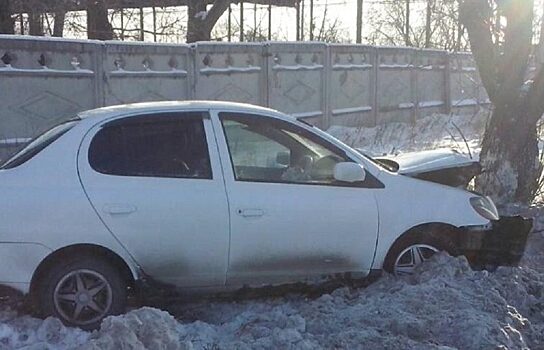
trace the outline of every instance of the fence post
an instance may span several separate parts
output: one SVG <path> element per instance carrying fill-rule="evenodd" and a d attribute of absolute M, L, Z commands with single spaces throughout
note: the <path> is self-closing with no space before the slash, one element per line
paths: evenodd
<path fill-rule="evenodd" d="M 329 90 L 330 84 L 330 79 L 332 78 L 331 69 L 332 71 L 331 62 L 331 46 L 326 43 L 325 48 L 323 67 L 322 74 L 322 84 L 323 88 L 322 95 L 322 110 L 323 112 L 321 124 L 323 130 L 327 130 L 331 125 L 331 98 L 331 94 Z"/>
<path fill-rule="evenodd" d="M 418 89 L 417 76 L 418 66 L 417 68 L 420 52 L 420 50 L 412 48 L 410 58 L 411 56 L 411 61 L 409 66 L 410 76 L 410 93 L 411 103 L 413 104 L 411 116 L 411 121 L 414 126 L 417 122 L 418 110 L 418 104 L 419 96 Z"/>
<path fill-rule="evenodd" d="M 378 125 L 379 113 L 378 84 L 379 86 L 379 72 L 380 60 L 379 51 L 378 47 L 374 47 L 372 51 L 372 59 L 373 65 L 371 77 L 371 94 L 372 114 L 374 126 Z"/>
<path fill-rule="evenodd" d="M 445 104 L 444 102 L 445 113 L 449 115 L 452 111 L 452 101 L 451 97 L 452 93 L 451 88 L 451 54 L 446 52 L 445 56 L 445 60 L 444 65 L 445 63 L 444 76 L 444 82 L 445 86 L 444 91 L 445 97 L 444 95 Z"/>
<path fill-rule="evenodd" d="M 100 107 L 105 106 L 105 92 L 106 78 L 107 80 L 105 69 L 106 61 L 107 57 L 106 53 L 107 49 L 105 42 L 95 43 L 94 50 L 94 60 L 93 69 L 95 73 L 94 76 L 94 81 L 95 99 L 94 103 L 96 108 Z"/>

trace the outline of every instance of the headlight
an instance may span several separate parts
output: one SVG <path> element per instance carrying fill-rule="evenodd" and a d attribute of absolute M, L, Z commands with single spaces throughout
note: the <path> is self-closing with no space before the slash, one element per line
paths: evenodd
<path fill-rule="evenodd" d="M 491 198 L 487 197 L 470 197 L 470 203 L 476 212 L 486 219 L 493 220 L 499 220 L 499 216 L 498 211 L 496 207 Z"/>

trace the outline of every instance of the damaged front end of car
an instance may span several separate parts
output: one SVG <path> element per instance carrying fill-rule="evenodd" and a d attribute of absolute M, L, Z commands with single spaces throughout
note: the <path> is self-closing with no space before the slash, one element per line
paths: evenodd
<path fill-rule="evenodd" d="M 477 269 L 481 269 L 500 266 L 517 266 L 523 256 L 528 236 L 533 226 L 533 220 L 519 216 L 501 217 L 499 220 L 491 222 L 490 226 L 484 229 L 480 227 L 463 227 L 458 237 L 458 253 L 467 257 L 472 266 Z"/>
<path fill-rule="evenodd" d="M 398 155 L 373 157 L 369 157 L 362 149 L 358 149 L 358 151 L 383 167 L 393 172 L 406 176 L 423 180 L 460 188 L 467 188 L 471 180 L 482 172 L 482 168 L 478 160 L 460 153 L 458 151 L 447 149 L 441 149 L 402 153 Z"/>

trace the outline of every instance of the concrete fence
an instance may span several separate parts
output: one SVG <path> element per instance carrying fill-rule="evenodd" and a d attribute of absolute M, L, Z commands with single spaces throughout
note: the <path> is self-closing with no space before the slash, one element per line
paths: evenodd
<path fill-rule="evenodd" d="M 320 43 L 201 43 L 194 45 L 171 45 L 140 43 L 84 41 L 0 35 L 0 147 L 10 147 L 35 135 L 54 124 L 71 117 L 78 111 L 107 105 L 145 101 L 203 99 L 236 101 L 268 106 L 307 120 L 324 128 L 331 125 L 368 126 L 394 121 L 413 122 L 419 117 L 436 112 L 466 113 L 489 103 L 470 54 L 408 48 L 376 47 L 357 45 L 329 45 Z"/>

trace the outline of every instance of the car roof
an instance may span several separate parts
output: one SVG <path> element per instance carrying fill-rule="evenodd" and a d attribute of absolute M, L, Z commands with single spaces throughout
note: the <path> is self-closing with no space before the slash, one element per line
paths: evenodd
<path fill-rule="evenodd" d="M 221 101 L 192 100 L 190 101 L 173 101 L 147 102 L 128 104 L 109 106 L 90 110 L 78 113 L 78 116 L 83 119 L 103 119 L 128 113 L 132 113 L 139 114 L 149 112 L 173 111 L 194 110 L 199 110 L 220 109 L 232 111 L 233 110 L 250 113 L 263 113 L 280 115 L 280 113 L 275 110 L 259 106 L 249 104 L 233 102 Z"/>

